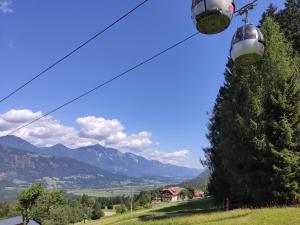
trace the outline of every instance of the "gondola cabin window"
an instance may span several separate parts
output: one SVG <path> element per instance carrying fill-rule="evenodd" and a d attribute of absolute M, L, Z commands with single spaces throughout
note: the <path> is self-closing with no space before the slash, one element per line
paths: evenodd
<path fill-rule="evenodd" d="M 237 30 L 234 38 L 233 43 L 234 44 L 243 40 L 243 27 L 239 27 L 241 28 L 237 28 L 239 29 Z"/>
<path fill-rule="evenodd" d="M 246 26 L 245 29 L 245 35 L 244 40 L 251 39 L 256 39 L 257 35 L 255 34 L 257 34 L 256 29 L 255 29 L 251 26 Z"/>

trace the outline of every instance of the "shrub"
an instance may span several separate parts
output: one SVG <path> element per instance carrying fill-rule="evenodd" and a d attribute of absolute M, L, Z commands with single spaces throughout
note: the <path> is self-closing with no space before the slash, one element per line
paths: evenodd
<path fill-rule="evenodd" d="M 119 214 L 123 214 L 127 212 L 127 208 L 124 204 L 120 204 L 122 205 L 116 206 L 116 213 Z"/>
<path fill-rule="evenodd" d="M 104 217 L 104 213 L 101 209 L 101 205 L 100 204 L 96 202 L 93 207 L 91 218 L 92 220 L 96 220 L 102 218 L 100 217 Z"/>

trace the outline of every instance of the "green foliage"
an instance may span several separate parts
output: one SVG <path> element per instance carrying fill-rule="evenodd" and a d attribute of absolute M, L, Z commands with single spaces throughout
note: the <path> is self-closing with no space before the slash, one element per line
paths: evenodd
<path fill-rule="evenodd" d="M 212 173 L 208 170 L 205 170 L 199 175 L 197 177 L 190 180 L 182 183 L 180 186 L 184 187 L 187 186 L 191 186 L 195 188 L 193 189 L 199 190 L 203 190 L 203 186 L 205 186 L 208 182 L 210 178 L 211 174 Z"/>
<path fill-rule="evenodd" d="M 51 192 L 45 191 L 38 199 L 32 209 L 33 215 L 33 220 L 41 224 L 46 220 L 49 218 L 50 210 L 51 212 L 52 208 L 59 206 L 66 204 L 65 203 L 64 197 L 62 191 L 53 191 Z"/>
<path fill-rule="evenodd" d="M 201 188 L 201 189 L 206 195 L 209 191 L 209 182 L 208 182 L 204 184 Z"/>
<path fill-rule="evenodd" d="M 287 39 L 292 42 L 295 51 L 299 53 L 300 53 L 300 1 L 298 0 L 287 0 L 285 4 L 285 8 L 283 10 L 277 11 L 277 7 L 272 4 L 271 4 L 263 15 L 263 20 L 262 18 L 261 23 L 263 23 L 264 19 L 268 17 L 272 18 L 274 20 L 279 24 Z"/>
<path fill-rule="evenodd" d="M 118 214 L 123 214 L 127 212 L 128 211 L 127 207 L 123 204 L 119 205 L 115 207 L 117 215 Z"/>
<path fill-rule="evenodd" d="M 0 218 L 6 218 L 18 215 L 17 209 L 15 204 L 13 203 L 4 202 L 0 202 Z"/>
<path fill-rule="evenodd" d="M 225 75 L 225 84 L 220 90 L 209 126 L 210 132 L 208 136 L 212 146 L 205 150 L 212 172 L 213 171 L 209 186 L 210 192 L 221 202 L 228 196 L 235 202 L 254 205 L 281 204 L 291 204 L 299 200 L 300 192 L 299 184 L 300 164 L 300 88 L 298 64 L 297 59 L 293 54 L 293 49 L 281 32 L 279 27 L 270 17 L 265 17 L 261 29 L 266 39 L 267 51 L 263 60 L 255 65 L 246 67 L 238 67 L 229 61 Z"/>
<path fill-rule="evenodd" d="M 48 217 L 49 218 L 42 223 L 44 225 L 64 225 L 69 223 L 69 221 L 68 208 L 65 208 L 65 206 L 56 206 L 52 208 L 51 207 Z"/>
<path fill-rule="evenodd" d="M 46 191 L 44 187 L 41 183 L 36 183 L 38 184 L 33 184 L 32 186 L 25 190 L 19 193 L 17 197 L 18 205 L 18 209 L 21 213 L 24 219 L 23 223 L 26 224 L 28 224 L 29 220 L 33 218 L 33 208 L 36 204 L 38 200 Z"/>
<path fill-rule="evenodd" d="M 90 206 L 91 204 L 91 202 L 88 195 L 84 194 L 83 194 L 81 198 L 81 204 L 86 206 Z"/>
<path fill-rule="evenodd" d="M 300 1 L 298 0 L 287 0 L 285 4 L 285 9 L 279 11 L 277 15 L 276 16 L 276 22 L 278 22 L 281 26 L 282 31 L 284 32 L 288 40 L 292 41 L 295 50 L 299 52 L 300 54 L 300 5 Z"/>
<path fill-rule="evenodd" d="M 112 203 L 110 203 L 107 205 L 107 209 L 108 209 L 112 210 L 114 207 Z"/>
<path fill-rule="evenodd" d="M 27 189 L 21 192 L 18 196 L 18 207 L 24 218 L 26 225 L 31 218 L 42 225 L 48 224 L 57 225 L 67 224 L 71 223 L 73 224 L 82 220 L 83 220 L 84 209 L 87 208 L 86 202 L 80 203 L 83 202 L 76 199 L 66 201 L 63 195 L 63 192 L 55 190 L 53 191 L 47 191 L 42 184 L 38 183 L 31 186 Z"/>
<path fill-rule="evenodd" d="M 194 197 L 195 192 L 195 188 L 191 186 L 187 186 L 186 188 L 187 192 L 187 195 L 188 199 L 193 199 Z"/>
<path fill-rule="evenodd" d="M 182 189 L 180 194 L 182 199 L 184 199 L 188 198 L 188 194 L 189 194 L 187 189 L 183 188 L 185 189 Z"/>
<path fill-rule="evenodd" d="M 140 206 L 144 207 L 148 207 L 150 206 L 152 201 L 152 197 L 151 192 L 147 191 L 142 191 L 137 197 L 136 201 L 138 202 Z"/>
<path fill-rule="evenodd" d="M 94 220 L 101 219 L 99 218 L 104 217 L 104 213 L 101 209 L 101 205 L 97 202 L 96 201 L 93 207 L 91 219 Z"/>
<path fill-rule="evenodd" d="M 98 197 L 96 200 L 101 206 L 102 209 L 105 209 L 107 206 L 107 209 L 111 209 L 112 210 L 115 204 L 116 205 L 125 204 L 127 208 L 130 208 L 131 206 L 131 196 L 127 196 L 123 195 L 124 196 L 108 197 Z M 133 197 L 134 201 L 133 203 L 133 207 L 134 209 L 137 205 L 136 198 L 138 197 L 134 196 Z"/>

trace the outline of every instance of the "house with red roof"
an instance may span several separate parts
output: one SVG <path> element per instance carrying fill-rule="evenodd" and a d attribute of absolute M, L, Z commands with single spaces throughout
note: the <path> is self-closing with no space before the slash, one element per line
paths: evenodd
<path fill-rule="evenodd" d="M 195 191 L 194 196 L 196 198 L 203 198 L 204 196 L 204 192 L 200 191 Z"/>
<path fill-rule="evenodd" d="M 165 188 L 160 191 L 162 201 L 169 201 L 173 202 L 182 200 L 181 192 L 183 189 L 184 188 L 176 187 L 168 187 L 170 188 Z"/>

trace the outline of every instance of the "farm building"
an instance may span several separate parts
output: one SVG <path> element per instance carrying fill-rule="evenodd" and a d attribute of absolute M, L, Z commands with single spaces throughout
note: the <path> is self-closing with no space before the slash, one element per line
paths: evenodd
<path fill-rule="evenodd" d="M 199 191 L 195 191 L 194 197 L 197 198 L 203 198 L 204 196 L 204 192 Z"/>
<path fill-rule="evenodd" d="M 160 191 L 162 201 L 173 201 L 171 202 L 182 200 L 181 196 L 181 192 L 183 189 L 179 187 L 168 187 L 170 188 L 165 188 Z"/>

